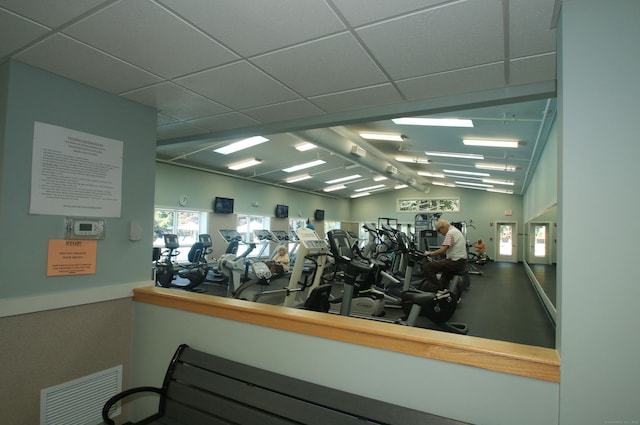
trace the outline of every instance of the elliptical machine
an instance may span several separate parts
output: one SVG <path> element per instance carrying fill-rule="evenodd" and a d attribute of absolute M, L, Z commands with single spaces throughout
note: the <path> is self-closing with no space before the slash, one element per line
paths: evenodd
<path fill-rule="evenodd" d="M 353 252 L 349 242 L 349 237 L 346 231 L 339 229 L 335 229 L 327 232 L 331 252 L 336 264 L 334 275 L 334 281 L 339 271 L 343 272 L 344 289 L 342 299 L 334 303 L 340 305 L 340 314 L 347 316 L 352 314 L 366 316 L 374 316 L 381 317 L 385 315 L 385 305 L 384 294 L 373 287 L 376 276 L 376 265 L 374 261 L 357 255 Z"/>

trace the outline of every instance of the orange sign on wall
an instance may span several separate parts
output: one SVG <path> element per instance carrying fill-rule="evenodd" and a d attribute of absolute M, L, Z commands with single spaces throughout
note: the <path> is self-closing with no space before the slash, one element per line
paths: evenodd
<path fill-rule="evenodd" d="M 47 276 L 77 275 L 82 274 L 96 274 L 97 240 L 49 240 L 48 247 Z"/>

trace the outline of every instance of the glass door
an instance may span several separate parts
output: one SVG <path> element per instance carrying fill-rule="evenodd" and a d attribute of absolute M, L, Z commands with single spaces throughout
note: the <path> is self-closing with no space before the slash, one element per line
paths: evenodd
<path fill-rule="evenodd" d="M 528 263 L 533 264 L 550 264 L 551 239 L 549 223 L 531 223 L 529 226 L 529 254 Z"/>
<path fill-rule="evenodd" d="M 518 257 L 517 246 L 517 223 L 513 222 L 496 222 L 496 230 L 497 250 L 496 261 L 509 262 L 517 262 Z"/>

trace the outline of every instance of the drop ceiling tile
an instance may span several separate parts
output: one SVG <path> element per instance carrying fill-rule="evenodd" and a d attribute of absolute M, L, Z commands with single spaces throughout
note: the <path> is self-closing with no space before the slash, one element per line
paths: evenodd
<path fill-rule="evenodd" d="M 467 1 L 450 5 L 364 28 L 356 31 L 387 72 L 395 79 L 409 78 L 494 62 L 504 58 L 504 44 L 501 2 L 471 2 Z"/>
<path fill-rule="evenodd" d="M 161 81 L 155 76 L 87 46 L 63 35 L 56 35 L 15 56 L 16 59 L 31 65 L 112 93 L 119 93 Z"/>
<path fill-rule="evenodd" d="M 231 113 L 223 114 L 211 117 L 202 118 L 189 121 L 192 124 L 199 127 L 204 128 L 212 132 L 217 132 L 261 124 L 257 121 L 240 113 L 233 112 Z"/>
<path fill-rule="evenodd" d="M 248 0 L 223 1 L 213 3 L 209 0 L 161 0 L 160 2 L 180 15 L 240 55 L 247 57 L 299 43 L 343 30 L 346 28 L 323 0 L 298 0 L 294 1 Z"/>
<path fill-rule="evenodd" d="M 119 2 L 97 14 L 91 16 L 68 28 L 64 32 L 84 42 L 165 78 L 172 78 L 227 63 L 237 59 L 236 55 L 164 9 L 150 1 L 138 0 L 139 1 Z"/>
<path fill-rule="evenodd" d="M 510 61 L 510 83 L 513 85 L 556 80 L 556 56 L 554 52 L 549 54 L 529 57 Z"/>
<path fill-rule="evenodd" d="M 184 88 L 169 82 L 165 82 L 159 84 L 132 91 L 123 95 L 123 97 L 154 107 L 165 114 L 180 120 L 185 120 L 224 113 L 231 110 L 213 101 Z"/>
<path fill-rule="evenodd" d="M 432 98 L 442 96 L 447 96 L 502 87 L 505 85 L 504 76 L 504 68 L 502 63 L 498 63 L 489 65 L 465 69 L 457 71 L 444 73 L 400 81 L 397 84 L 408 100 L 418 100 Z"/>
<path fill-rule="evenodd" d="M 193 136 L 207 133 L 206 129 L 199 128 L 196 126 L 188 123 L 182 122 L 173 123 L 159 126 L 157 130 L 157 140 L 163 140 Z"/>
<path fill-rule="evenodd" d="M 411 12 L 443 3 L 443 0 L 411 0 L 379 1 L 373 2 L 370 0 L 334 0 L 332 1 L 353 27 Z"/>
<path fill-rule="evenodd" d="M 556 51 L 556 30 L 551 28 L 554 5 L 555 0 L 538 0 L 535 2 L 528 0 L 510 0 L 510 29 L 509 33 L 510 41 L 510 57 L 514 58 L 552 52 Z M 541 3 L 546 3 L 546 6 L 541 7 Z"/>
<path fill-rule="evenodd" d="M 386 78 L 366 52 L 349 33 L 337 35 L 276 52 L 253 59 L 254 63 L 274 77 L 304 96 L 312 96 L 350 89 L 363 87 L 386 82 Z"/>
<path fill-rule="evenodd" d="M 4 7 L 8 9 L 32 20 L 48 26 L 54 28 L 85 13 L 93 8 L 105 3 L 110 3 L 103 0 L 76 0 L 54 1 L 30 0 L 0 0 L 0 7 Z"/>
<path fill-rule="evenodd" d="M 179 121 L 172 117 L 165 115 L 158 111 L 157 116 L 157 127 L 177 122 L 177 121 Z"/>
<path fill-rule="evenodd" d="M 318 108 L 308 101 L 300 99 L 288 102 L 265 106 L 257 108 L 248 109 L 241 111 L 245 114 L 263 123 L 269 123 L 311 117 L 325 114 L 322 110 Z"/>
<path fill-rule="evenodd" d="M 241 61 L 174 80 L 179 84 L 233 109 L 245 109 L 298 99 L 299 96 L 255 67 L 244 61 Z"/>
<path fill-rule="evenodd" d="M 390 84 L 383 84 L 375 86 L 314 97 L 309 98 L 310 101 L 317 105 L 328 113 L 340 112 L 358 109 L 392 104 L 401 102 L 403 99 L 396 89 Z"/>
<path fill-rule="evenodd" d="M 35 24 L 13 14 L 0 10 L 0 28 L 2 28 L 2 36 L 0 36 L 0 60 L 10 54 L 27 44 L 46 34 L 47 29 L 39 25 Z"/>

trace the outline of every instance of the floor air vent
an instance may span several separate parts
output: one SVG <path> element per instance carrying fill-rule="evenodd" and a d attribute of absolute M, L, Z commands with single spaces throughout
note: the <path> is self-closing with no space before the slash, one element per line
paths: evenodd
<path fill-rule="evenodd" d="M 122 364 L 115 367 L 83 377 L 58 385 L 41 390 L 40 425 L 97 425 L 102 423 L 101 410 L 107 399 L 121 391 L 122 387 Z M 112 416 L 120 414 L 119 403 L 112 411 Z"/>

